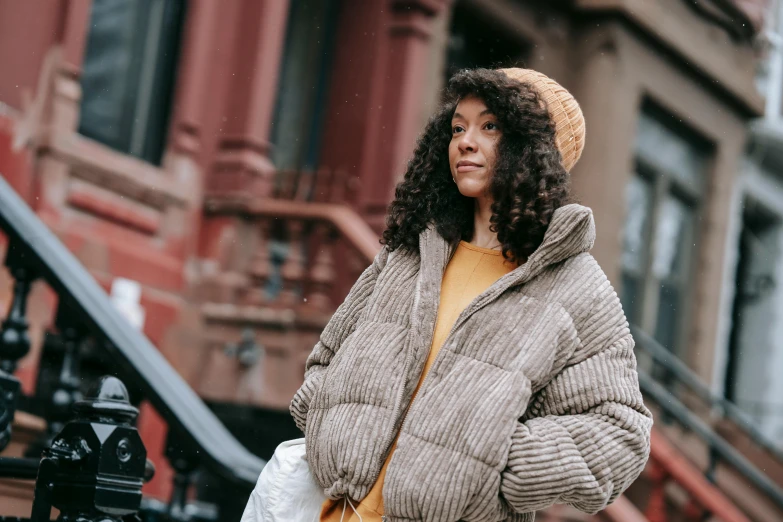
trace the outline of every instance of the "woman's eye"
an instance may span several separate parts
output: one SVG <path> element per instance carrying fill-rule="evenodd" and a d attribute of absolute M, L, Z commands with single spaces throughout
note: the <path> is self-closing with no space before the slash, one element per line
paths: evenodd
<path fill-rule="evenodd" d="M 485 129 L 490 130 L 497 130 L 498 128 L 497 124 L 490 122 L 489 122 L 485 125 Z"/>
<path fill-rule="evenodd" d="M 453 133 L 456 133 L 464 129 L 460 126 L 454 126 L 452 130 Z"/>

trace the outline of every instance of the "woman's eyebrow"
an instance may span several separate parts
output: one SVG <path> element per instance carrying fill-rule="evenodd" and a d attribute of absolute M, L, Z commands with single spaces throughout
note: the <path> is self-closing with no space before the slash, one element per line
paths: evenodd
<path fill-rule="evenodd" d="M 490 109 L 486 109 L 480 113 L 479 117 L 486 115 L 493 115 L 494 117 L 494 114 Z M 464 116 L 459 113 L 454 113 L 452 119 L 466 119 Z"/>

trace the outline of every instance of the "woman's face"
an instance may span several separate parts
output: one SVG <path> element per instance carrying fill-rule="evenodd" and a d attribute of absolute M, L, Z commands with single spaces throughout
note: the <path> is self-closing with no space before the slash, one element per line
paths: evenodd
<path fill-rule="evenodd" d="M 489 110 L 480 98 L 473 96 L 462 99 L 458 104 L 452 119 L 452 137 L 449 147 L 449 161 L 452 175 L 459 188 L 460 193 L 467 197 L 479 198 L 486 195 L 495 164 L 497 144 L 501 136 L 496 117 Z"/>

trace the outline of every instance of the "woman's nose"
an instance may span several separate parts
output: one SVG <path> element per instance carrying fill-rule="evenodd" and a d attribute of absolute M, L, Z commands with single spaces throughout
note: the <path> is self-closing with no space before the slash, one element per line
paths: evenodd
<path fill-rule="evenodd" d="M 461 152 L 476 152 L 476 142 L 471 131 L 465 131 L 459 144 L 459 148 Z"/>

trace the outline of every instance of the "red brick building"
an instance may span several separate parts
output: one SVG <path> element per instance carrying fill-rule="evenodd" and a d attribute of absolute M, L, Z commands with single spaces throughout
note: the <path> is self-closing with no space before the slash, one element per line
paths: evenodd
<path fill-rule="evenodd" d="M 716 323 L 720 321 L 727 219 L 725 210 L 745 142 L 747 122 L 763 113 L 764 103 L 755 86 L 756 34 L 763 26 L 766 0 L 684 2 L 680 0 L 562 0 L 547 2 L 504 0 L 234 0 L 222 2 L 174 0 L 8 0 L 0 4 L 0 172 L 108 290 L 116 277 L 140 284 L 145 332 L 203 398 L 219 405 L 243 405 L 282 415 L 301 379 L 304 361 L 326 320 L 373 253 L 394 186 L 448 74 L 461 67 L 519 64 L 538 69 L 567 86 L 581 103 L 588 123 L 587 148 L 572 177 L 577 198 L 594 209 L 599 234 L 594 253 L 623 297 L 630 319 L 681 357 L 708 383 L 712 383 Z M 676 206 L 684 218 L 671 246 L 683 260 L 656 274 L 652 253 L 634 251 L 634 244 L 653 244 L 661 209 Z M 29 393 L 35 388 L 42 332 L 52 320 L 46 293 L 39 292 L 33 332 L 38 343 L 19 370 Z M 161 451 L 163 436 L 153 411 L 144 411 L 140 423 L 151 455 Z M 645 225 L 637 230 L 626 226 L 635 215 Z M 671 153 L 664 159 L 655 156 L 662 146 Z"/>

